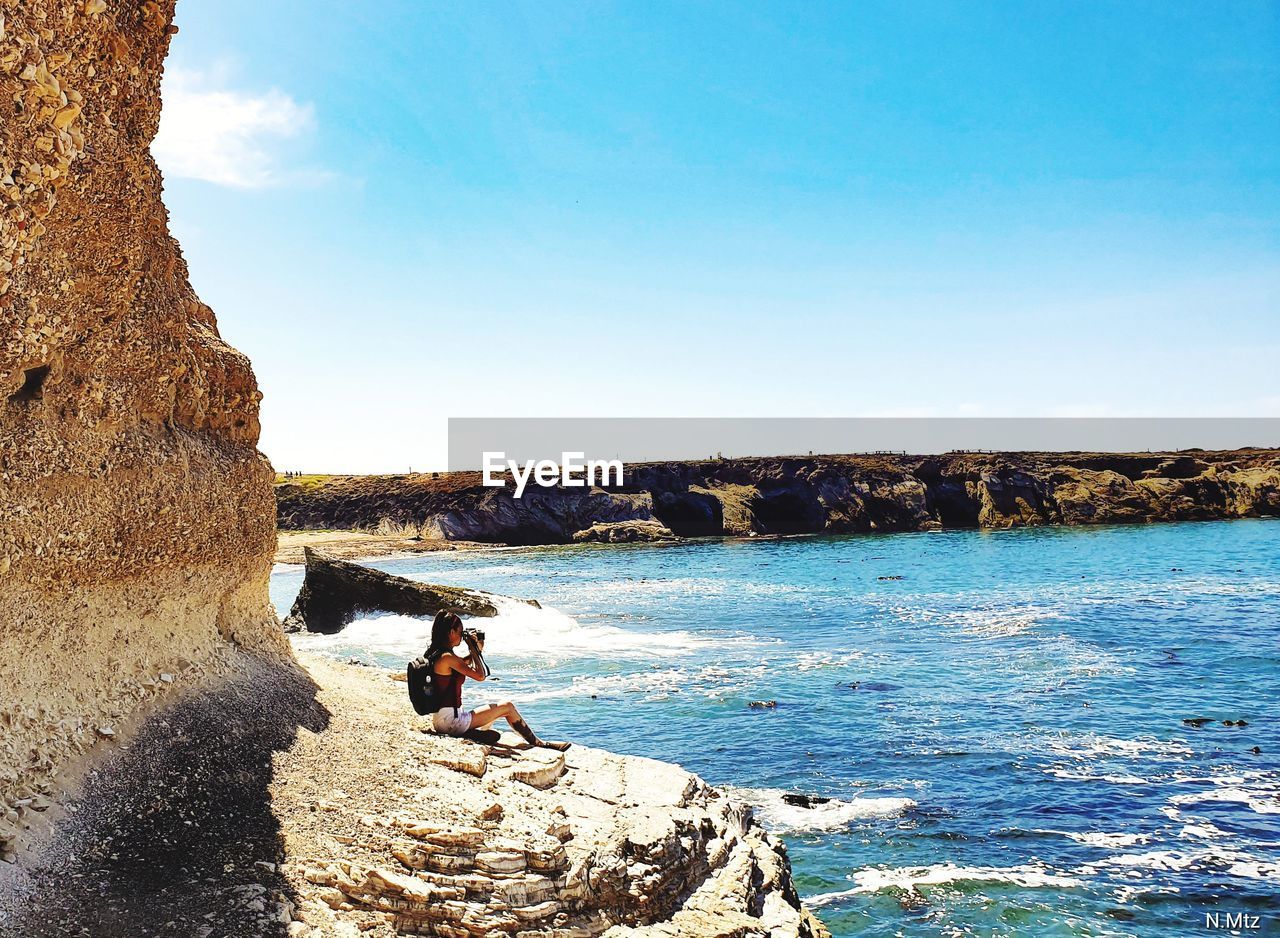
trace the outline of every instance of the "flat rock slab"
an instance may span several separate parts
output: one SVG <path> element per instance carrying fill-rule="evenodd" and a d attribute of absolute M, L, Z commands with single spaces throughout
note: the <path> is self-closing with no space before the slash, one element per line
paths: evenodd
<path fill-rule="evenodd" d="M 553 750 L 525 750 L 509 771 L 510 777 L 515 780 L 539 789 L 546 789 L 552 787 L 566 771 L 564 754 Z"/>
<path fill-rule="evenodd" d="M 474 745 L 469 746 L 460 746 L 456 750 L 435 758 L 431 760 L 436 764 L 478 777 L 483 777 L 487 768 L 487 754 L 484 748 Z"/>

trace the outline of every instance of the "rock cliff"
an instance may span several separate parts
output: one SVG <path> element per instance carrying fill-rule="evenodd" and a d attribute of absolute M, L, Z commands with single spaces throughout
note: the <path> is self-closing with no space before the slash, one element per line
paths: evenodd
<path fill-rule="evenodd" d="M 0 853 L 6 854 L 56 772 L 73 754 L 108 736 L 141 701 L 213 663 L 231 646 L 287 656 L 266 591 L 274 536 L 270 467 L 257 450 L 259 393 L 247 359 L 220 340 L 213 313 L 193 293 L 178 246 L 169 234 L 159 172 L 148 151 L 159 121 L 162 64 L 172 31 L 173 1 L 7 0 L 0 5 L 0 339 L 0 667 Z"/>
<path fill-rule="evenodd" d="M 212 312 L 193 293 L 161 199 L 161 179 L 147 149 L 158 127 L 162 63 L 172 31 L 173 0 L 1 0 L 0 10 L 0 502 L 0 860 L 0 933 L 26 936 L 115 935 L 353 936 L 407 933 L 593 935 L 614 927 L 654 934 L 813 935 L 821 929 L 798 904 L 784 851 L 723 796 L 675 768 L 581 749 L 567 759 L 423 736 L 399 684 L 316 661 L 321 689 L 293 659 L 266 591 L 276 534 L 270 467 L 257 451 L 259 394 L 247 360 L 220 340 Z M 648 514 L 644 498 L 589 493 L 578 506 L 550 506 L 553 515 L 623 521 Z"/>
<path fill-rule="evenodd" d="M 549 544 L 576 541 L 664 540 L 672 537 L 729 536 L 931 530 L 964 527 L 1003 528 L 1028 525 L 1126 523 L 1280 515 L 1280 451 L 1246 450 L 1229 452 L 1113 454 L 1067 453 L 960 453 L 937 456 L 808 456 L 628 465 L 622 488 L 529 488 L 521 499 L 512 498 L 512 488 L 483 487 L 478 473 L 373 477 L 333 477 L 307 486 L 285 483 L 276 486 L 279 522 L 283 529 L 392 527 L 416 530 L 426 537 L 513 544 Z"/>

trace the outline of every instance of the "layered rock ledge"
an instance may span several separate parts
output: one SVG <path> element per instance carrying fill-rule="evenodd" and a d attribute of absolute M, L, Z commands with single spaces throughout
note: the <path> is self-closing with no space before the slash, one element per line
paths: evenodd
<path fill-rule="evenodd" d="M 784 847 L 754 822 L 748 808 L 673 765 L 591 749 L 581 739 L 565 754 L 525 747 L 512 733 L 491 746 L 424 733 L 425 721 L 408 711 L 404 689 L 385 672 L 304 655 L 307 672 L 288 673 L 253 663 L 171 703 L 159 719 L 117 741 L 114 758 L 62 810 L 69 812 L 57 839 L 26 866 L 25 902 L 7 912 L 0 901 L 0 926 L 26 936 L 167 934 L 165 922 L 182 923 L 181 934 L 326 938 L 415 934 L 454 936 L 820 936 L 826 932 L 797 900 Z"/>
<path fill-rule="evenodd" d="M 276 485 L 279 527 L 290 530 L 321 528 L 410 531 L 436 547 L 452 540 L 522 545 L 582 542 L 664 541 L 679 537 L 845 533 L 1199 520 L 1280 515 L 1280 451 L 1263 449 L 1219 452 L 1143 453 L 956 453 L 939 456 L 858 455 L 729 459 L 628 465 L 621 488 L 530 488 L 517 500 L 512 488 L 483 487 L 479 473 L 320 477 L 301 484 L 288 481 Z"/>

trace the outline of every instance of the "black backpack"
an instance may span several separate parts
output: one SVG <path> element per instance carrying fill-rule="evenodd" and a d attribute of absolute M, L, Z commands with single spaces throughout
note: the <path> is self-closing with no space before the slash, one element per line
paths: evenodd
<path fill-rule="evenodd" d="M 432 668 L 424 655 L 409 662 L 407 666 L 407 684 L 410 700 L 416 712 L 421 715 L 425 715 L 431 712 L 431 702 L 430 685 L 432 678 Z"/>

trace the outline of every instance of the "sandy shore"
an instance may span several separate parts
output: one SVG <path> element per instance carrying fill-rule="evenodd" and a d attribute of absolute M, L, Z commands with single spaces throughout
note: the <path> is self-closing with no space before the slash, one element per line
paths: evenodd
<path fill-rule="evenodd" d="M 752 822 L 746 809 L 674 765 L 595 750 L 577 740 L 567 754 L 527 747 L 510 731 L 489 744 L 436 736 L 409 707 L 404 687 L 389 672 L 302 654 L 300 668 L 235 654 L 216 677 L 177 691 L 163 710 L 105 746 L 104 758 L 60 808 L 66 812 L 53 841 L 25 854 L 0 887 L 0 933 L 37 938 L 54 935 L 335 938 L 391 938 L 401 934 L 595 936 L 820 936 L 822 926 L 797 904 L 784 849 Z"/>
<path fill-rule="evenodd" d="M 365 558 L 446 550 L 488 549 L 496 545 L 482 543 L 386 535 L 350 530 L 279 530 L 275 563 L 302 564 L 304 560 L 303 550 L 307 547 L 322 550 L 339 559 L 354 560 Z"/>

